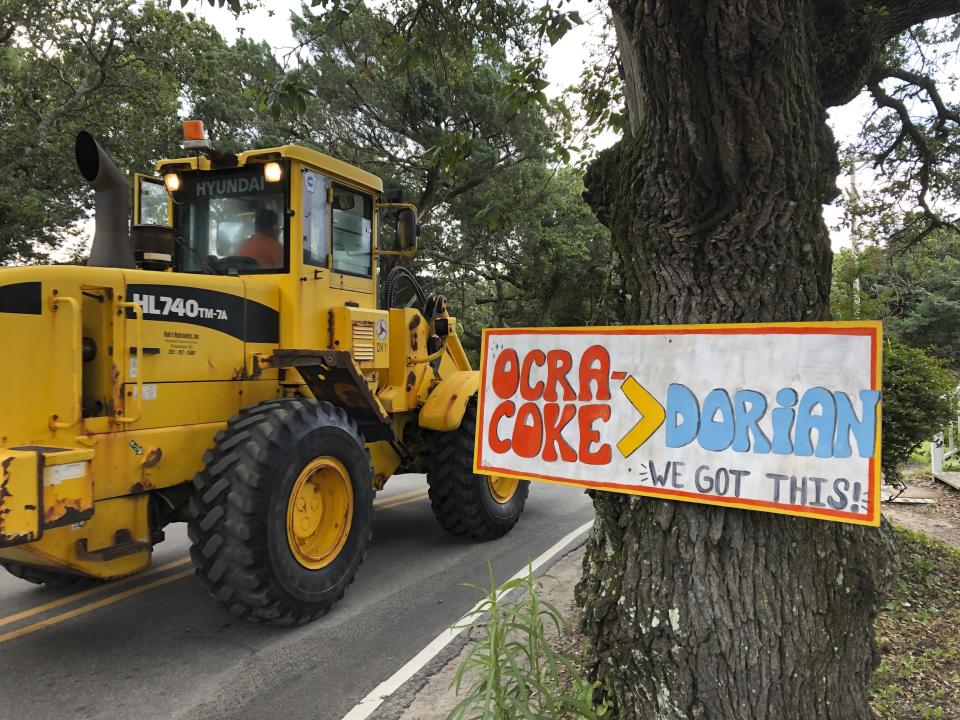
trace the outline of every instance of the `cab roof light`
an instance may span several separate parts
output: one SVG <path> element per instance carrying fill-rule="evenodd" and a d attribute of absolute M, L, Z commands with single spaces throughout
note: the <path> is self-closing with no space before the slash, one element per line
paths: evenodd
<path fill-rule="evenodd" d="M 271 183 L 280 181 L 282 177 L 282 166 L 277 162 L 270 161 L 264 164 L 264 177 L 266 181 Z"/>

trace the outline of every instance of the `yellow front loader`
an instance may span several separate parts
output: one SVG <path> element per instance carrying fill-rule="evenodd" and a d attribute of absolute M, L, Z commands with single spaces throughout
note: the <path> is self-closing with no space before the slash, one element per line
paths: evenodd
<path fill-rule="evenodd" d="M 75 585 L 125 576 L 145 570 L 168 522 L 187 521 L 195 570 L 217 600 L 237 615 L 278 624 L 304 623 L 323 613 L 343 594 L 363 559 L 372 531 L 374 494 L 397 472 L 426 472 L 433 512 L 446 530 L 481 540 L 500 537 L 516 523 L 528 493 L 527 483 L 472 474 L 477 382 L 443 297 L 425 294 L 411 274 L 397 267 L 378 285 L 378 258 L 415 252 L 417 231 L 415 208 L 386 200 L 380 178 L 318 152 L 293 145 L 232 154 L 213 151 L 196 122 L 184 123 L 187 157 L 158 162 L 159 179 L 136 176 L 131 227 L 129 184 L 89 133 L 77 136 L 76 159 L 81 173 L 96 191 L 96 232 L 88 265 L 0 268 L 0 327 L 5 349 L 0 361 L 0 565 L 35 584 Z M 412 288 L 412 302 L 398 303 L 401 282 Z"/>

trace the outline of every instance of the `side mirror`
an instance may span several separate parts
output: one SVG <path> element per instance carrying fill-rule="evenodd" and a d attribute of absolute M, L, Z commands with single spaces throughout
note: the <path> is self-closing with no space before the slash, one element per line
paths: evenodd
<path fill-rule="evenodd" d="M 419 230 L 417 219 L 416 207 L 408 203 L 378 203 L 376 207 L 378 211 L 385 210 L 395 210 L 392 232 L 395 246 L 384 249 L 378 247 L 377 254 L 383 256 L 395 255 L 400 256 L 410 256 L 416 253 Z M 383 215 L 381 215 L 380 231 L 381 241 L 391 232 L 384 233 Z"/>
<path fill-rule="evenodd" d="M 415 210 L 408 208 L 402 208 L 397 216 L 396 223 L 396 232 L 399 246 L 398 251 L 406 251 L 415 252 L 417 245 L 417 238 L 419 229 Z"/>

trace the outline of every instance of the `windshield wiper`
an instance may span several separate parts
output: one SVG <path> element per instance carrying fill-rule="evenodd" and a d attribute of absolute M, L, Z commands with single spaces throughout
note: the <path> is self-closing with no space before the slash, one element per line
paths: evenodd
<path fill-rule="evenodd" d="M 191 254 L 198 265 L 206 274 L 222 275 L 223 273 L 214 265 L 210 263 L 208 258 L 204 258 L 194 249 L 183 241 L 180 234 L 175 234 L 175 240 L 176 244 Z"/>

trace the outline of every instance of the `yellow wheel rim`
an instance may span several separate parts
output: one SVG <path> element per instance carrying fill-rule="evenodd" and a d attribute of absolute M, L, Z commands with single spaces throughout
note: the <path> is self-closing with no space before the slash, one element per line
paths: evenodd
<path fill-rule="evenodd" d="M 487 480 L 488 485 L 492 498 L 499 504 L 506 504 L 511 500 L 515 493 L 519 483 L 518 479 L 499 476 L 489 476 Z"/>
<path fill-rule="evenodd" d="M 353 496 L 349 473 L 340 461 L 327 455 L 312 460 L 302 471 L 296 481 L 289 496 L 286 521 L 288 544 L 297 561 L 306 568 L 316 570 L 327 566 L 337 557 L 345 544 L 351 527 L 353 508 Z"/>

